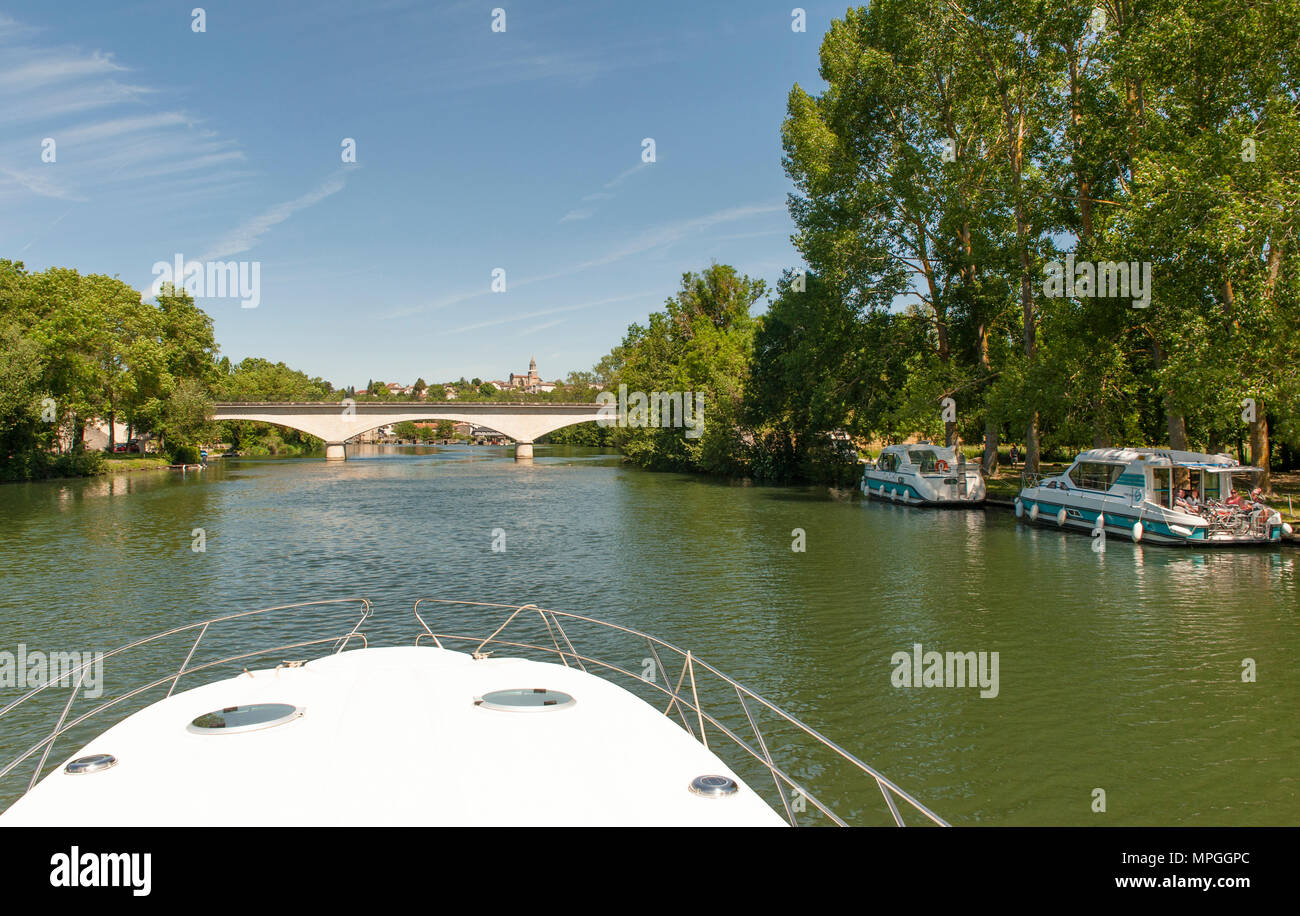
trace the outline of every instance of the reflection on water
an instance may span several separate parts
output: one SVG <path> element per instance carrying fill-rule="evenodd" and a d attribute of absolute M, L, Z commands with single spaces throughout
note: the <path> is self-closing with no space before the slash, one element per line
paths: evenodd
<path fill-rule="evenodd" d="M 887 774 L 955 824 L 1293 824 L 1300 816 L 1296 787 L 1298 658 L 1296 553 L 1280 549 L 1195 552 L 1109 539 L 1105 553 L 1093 553 L 1089 537 L 1022 525 L 1002 510 L 933 512 L 830 494 L 823 488 L 753 486 L 630 469 L 614 454 L 539 446 L 534 464 L 516 464 L 509 448 L 361 446 L 343 464 L 307 459 L 218 461 L 201 474 L 136 473 L 93 480 L 0 486 L 0 650 L 20 643 L 54 649 L 110 648 L 159 630 L 227 612 L 315 598 L 366 595 L 376 604 L 370 644 L 409 644 L 417 631 L 411 608 L 418 596 L 543 605 L 625 623 L 688 649 L 798 715 Z M 1000 694 L 989 700 L 966 688 L 894 688 L 890 658 L 918 643 L 939 652 L 1000 652 Z M 879 807 L 875 787 L 811 771 L 831 781 L 820 793 L 851 809 Z M 442 623 L 486 634 L 499 618 L 457 609 Z M 105 672 L 122 684 L 160 673 L 144 658 Z M 629 670 L 640 670 L 645 647 L 608 645 Z M 1107 789 L 1108 813 L 1091 813 L 1092 790 Z M 327 621 L 296 618 L 282 625 L 307 631 Z M 206 553 L 190 550 L 194 528 L 206 531 Z M 1256 662 L 1258 682 L 1242 683 L 1242 662 Z M 806 532 L 806 552 L 791 551 L 794 528 Z M 16 737 L 3 727 L 0 748 L 11 757 Z M 491 550 L 497 528 L 505 530 L 505 552 Z"/>

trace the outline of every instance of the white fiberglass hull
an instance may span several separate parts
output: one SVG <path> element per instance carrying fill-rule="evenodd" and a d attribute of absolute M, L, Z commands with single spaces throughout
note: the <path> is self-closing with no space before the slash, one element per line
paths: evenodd
<path fill-rule="evenodd" d="M 1280 516 L 1265 526 L 1261 534 L 1235 534 L 1213 531 L 1202 516 L 1169 509 L 1144 501 L 1138 502 L 1111 494 L 1043 486 L 1024 487 L 1016 499 L 1016 516 L 1022 520 L 1044 526 L 1063 528 L 1090 533 L 1096 529 L 1099 515 L 1106 534 L 1152 544 L 1214 547 L 1275 545 L 1280 543 L 1283 531 Z"/>
<path fill-rule="evenodd" d="M 967 507 L 982 504 L 986 497 L 986 486 L 978 469 L 966 468 L 965 473 L 965 493 L 962 492 L 960 471 L 926 474 L 904 471 L 887 471 L 867 467 L 859 484 L 863 495 L 887 501 L 930 507 Z"/>
<path fill-rule="evenodd" d="M 719 758 L 667 716 L 616 684 L 572 667 L 517 658 L 483 658 L 428 646 L 358 649 L 316 659 L 301 666 L 256 671 L 175 694 L 124 719 L 70 757 L 112 753 L 118 764 L 101 772 L 71 776 L 59 766 L 0 817 L 0 826 L 67 825 L 687 825 L 780 826 L 784 821 Z M 238 704 L 290 703 L 304 711 L 294 721 L 241 733 L 199 735 L 186 727 L 195 717 Z M 541 687 L 568 693 L 577 701 L 567 708 L 515 711 L 486 708 L 474 700 L 492 691 Z M 687 788 L 701 775 L 729 776 L 740 785 L 736 794 L 712 799 Z"/>

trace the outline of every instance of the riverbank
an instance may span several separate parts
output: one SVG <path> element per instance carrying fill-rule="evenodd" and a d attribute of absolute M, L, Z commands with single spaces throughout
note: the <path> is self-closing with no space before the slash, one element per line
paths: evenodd
<path fill-rule="evenodd" d="M 170 465 L 166 458 L 159 456 L 104 456 L 103 464 L 96 474 L 101 475 L 107 473 L 126 472 L 167 469 Z"/>
<path fill-rule="evenodd" d="M 143 471 L 166 470 L 171 466 L 166 458 L 159 456 L 122 455 L 115 456 L 89 452 L 75 459 L 71 456 L 60 456 L 47 467 L 50 472 L 0 481 L 0 483 L 28 483 L 48 481 L 90 479 L 120 473 L 131 473 Z"/>

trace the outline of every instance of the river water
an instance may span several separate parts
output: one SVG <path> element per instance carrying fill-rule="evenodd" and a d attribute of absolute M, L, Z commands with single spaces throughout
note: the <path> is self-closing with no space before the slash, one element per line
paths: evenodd
<path fill-rule="evenodd" d="M 1100 554 L 1086 537 L 1023 526 L 1006 510 L 932 512 L 871 502 L 820 487 L 765 487 L 636 470 L 597 450 L 539 446 L 533 464 L 515 464 L 508 449 L 358 447 L 344 464 L 314 458 L 216 461 L 199 475 L 153 472 L 0 487 L 0 651 L 107 650 L 150 634 L 227 613 L 313 599 L 364 595 L 376 609 L 363 628 L 371 644 L 410 644 L 419 630 L 411 608 L 421 596 L 536 605 L 619 622 L 682 647 L 798 716 L 902 786 L 953 824 L 1204 825 L 1300 823 L 1300 636 L 1296 554 L 1292 549 L 1198 552 L 1111 540 Z M 801 764 L 793 733 L 777 728 L 766 735 L 774 755 L 817 795 L 859 823 L 882 823 L 883 804 L 874 782 L 815 759 Z M 894 653 L 998 652 L 997 696 L 982 697 L 979 687 L 895 687 Z M 258 619 L 205 634 L 202 653 L 242 651 L 347 631 L 346 609 L 282 614 L 276 629 Z M 105 662 L 105 697 L 178 668 L 196 631 L 181 640 L 128 653 Z M 66 701 L 67 690 L 52 690 L 0 722 L 0 761 L 6 762 L 47 733 Z M 434 609 L 435 630 L 487 634 L 503 617 L 494 610 Z M 608 641 L 597 648 L 629 670 L 647 671 L 646 647 Z M 110 719 L 86 722 L 54 751 L 48 768 L 106 726 Z M 35 760 L 0 786 L 0 806 L 24 789 Z M 1246 659 L 1254 660 L 1255 681 L 1242 681 Z M 671 684 L 681 669 L 661 658 Z M 0 686 L 0 704 L 22 692 Z M 801 528 L 805 550 L 792 550 Z"/>

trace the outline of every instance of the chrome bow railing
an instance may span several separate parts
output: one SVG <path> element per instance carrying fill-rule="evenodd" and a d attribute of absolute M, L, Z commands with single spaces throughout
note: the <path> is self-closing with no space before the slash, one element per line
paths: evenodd
<path fill-rule="evenodd" d="M 53 730 L 45 737 L 28 748 L 0 769 L 0 784 L 25 761 L 37 754 L 41 755 L 27 787 L 28 792 L 39 780 L 54 745 L 58 738 L 101 712 L 125 702 L 149 690 L 167 685 L 167 696 L 171 695 L 182 676 L 245 660 L 301 648 L 332 643 L 336 654 L 356 639 L 365 647 L 368 641 L 359 628 L 374 613 L 371 604 L 365 597 L 302 602 L 234 613 L 173 628 L 114 649 L 66 670 L 0 708 L 0 720 L 46 691 L 75 681 Z M 298 611 L 305 608 L 319 608 L 354 604 L 360 612 L 359 618 L 345 634 L 297 641 L 265 647 L 191 665 L 201 641 L 211 628 L 224 622 L 285 611 Z M 179 669 L 109 699 L 68 721 L 68 716 L 92 666 L 112 657 L 182 634 L 198 631 Z"/>
<path fill-rule="evenodd" d="M 527 605 L 511 605 L 449 599 L 423 598 L 415 602 L 414 613 L 423 630 L 414 640 L 417 646 L 427 639 L 439 648 L 469 646 L 476 660 L 490 656 L 489 646 L 530 651 L 557 658 L 564 664 L 588 671 L 588 666 L 625 677 L 665 702 L 664 715 L 677 715 L 685 731 L 719 755 L 726 745 L 738 750 L 753 770 L 770 775 L 788 822 L 798 827 L 798 815 L 810 805 L 835 824 L 848 827 L 848 823 L 814 795 L 774 758 L 771 736 L 775 729 L 809 738 L 830 759 L 874 781 L 896 826 L 906 826 L 899 803 L 934 825 L 950 826 L 940 817 L 877 770 L 781 708 L 728 677 L 687 650 L 632 628 L 584 616 Z M 422 605 L 509 611 L 503 622 L 486 636 L 433 631 L 419 611 Z M 596 656 L 596 650 L 578 651 L 568 630 L 580 629 L 643 643 L 647 652 L 639 672 Z M 547 642 L 526 642 L 522 636 L 506 638 L 507 628 L 519 629 L 521 618 L 539 621 Z M 705 694 L 720 689 L 727 698 L 733 693 L 736 707 L 731 717 L 720 711 L 720 696 L 712 706 Z M 710 745 L 709 728 L 726 740 L 721 747 Z M 772 721 L 765 731 L 760 729 L 759 717 L 765 712 Z M 748 725 L 752 739 L 741 735 L 742 722 Z M 665 683 L 660 683 L 658 673 L 663 671 Z"/>
<path fill-rule="evenodd" d="M 419 599 L 414 609 L 421 628 L 416 645 L 428 640 L 441 649 L 450 644 L 469 648 L 474 658 L 485 658 L 496 647 L 538 652 L 571 667 L 625 677 L 636 688 L 666 703 L 663 714 L 677 717 L 685 731 L 717 754 L 737 757 L 739 762 L 728 761 L 739 774 L 752 773 L 770 778 L 787 821 L 796 826 L 810 807 L 841 827 L 849 823 L 808 789 L 808 781 L 791 772 L 796 767 L 826 776 L 832 765 L 843 766 L 850 775 L 875 782 L 894 825 L 905 826 L 903 811 L 908 810 L 926 822 L 947 827 L 944 820 L 881 773 L 800 720 L 696 657 L 692 652 L 629 627 L 533 605 L 508 605 L 448 599 Z M 12 736 L 11 722 L 28 717 L 40 738 L 0 768 L 0 806 L 22 793 L 4 792 L 5 783 L 24 762 L 40 755 L 26 788 L 28 792 L 42 777 L 56 741 L 91 719 L 150 690 L 166 688 L 166 697 L 174 692 L 182 677 L 225 665 L 312 646 L 332 644 L 335 654 L 354 644 L 369 645 L 361 626 L 374 614 L 371 603 L 362 597 L 297 603 L 234 613 L 169 629 L 98 655 L 98 662 L 178 636 L 183 651 L 192 632 L 194 636 L 178 669 L 104 700 L 83 713 L 69 716 L 95 659 L 72 667 L 0 708 L 7 739 Z M 359 609 L 359 617 L 343 635 L 299 639 L 232 653 L 195 663 L 197 650 L 214 627 L 228 622 L 270 614 L 352 605 Z M 434 632 L 419 611 L 424 605 L 509 611 L 502 622 L 487 635 Z M 640 672 L 600 656 L 600 648 L 590 646 L 593 629 L 604 639 L 623 638 L 646 648 Z M 52 698 L 45 691 L 72 684 L 66 702 L 46 708 L 41 705 Z M 545 633 L 534 641 L 519 633 L 524 620 L 533 620 Z M 36 720 L 62 706 L 52 731 L 36 726 Z M 799 760 L 787 763 L 781 752 L 799 748 Z M 581 652 L 573 640 L 578 630 L 586 650 Z M 857 799 L 860 792 L 850 789 L 843 793 Z"/>
<path fill-rule="evenodd" d="M 1058 475 L 1037 471 L 1022 471 L 1020 476 L 1022 489 L 1037 487 L 1041 485 L 1047 480 Z"/>

